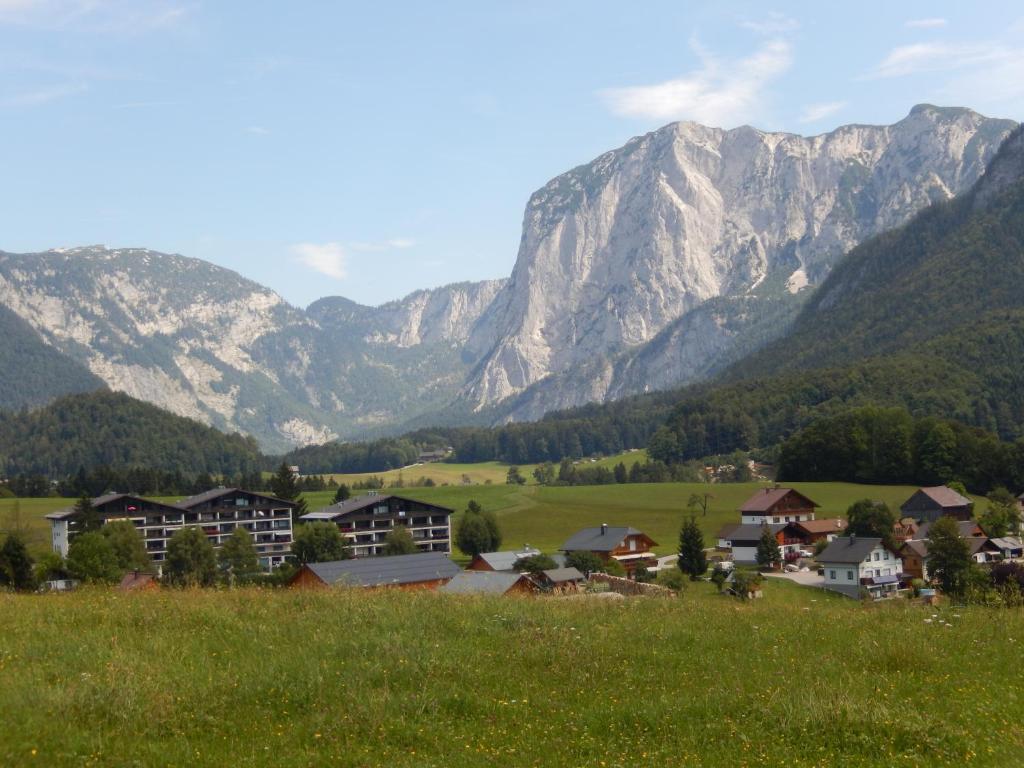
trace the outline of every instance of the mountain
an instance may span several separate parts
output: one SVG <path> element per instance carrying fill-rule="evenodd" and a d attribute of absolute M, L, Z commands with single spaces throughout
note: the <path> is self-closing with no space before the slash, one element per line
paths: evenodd
<path fill-rule="evenodd" d="M 136 467 L 189 474 L 213 473 L 231 475 L 262 470 L 264 462 L 255 440 L 237 434 L 227 435 L 192 420 L 177 416 L 121 393 L 100 391 L 86 394 L 68 395 L 32 412 L 0 415 L 0 442 L 4 447 L 0 467 L 7 477 L 22 474 L 39 474 L 52 478 L 72 475 L 82 468 L 108 467 L 125 469 Z"/>
<path fill-rule="evenodd" d="M 505 418 L 536 418 L 549 410 L 702 379 L 783 331 L 809 290 L 820 283 L 844 254 L 860 241 L 903 223 L 930 203 L 947 199 L 972 186 L 1015 123 L 989 119 L 971 111 L 921 105 L 892 126 L 849 125 L 815 138 L 764 132 L 748 127 L 726 131 L 690 123 L 675 123 L 641 137 L 555 179 L 533 195 L 527 205 L 519 254 L 512 276 L 473 330 L 466 349 L 479 360 L 461 394 L 474 409 L 506 400 Z"/>
<path fill-rule="evenodd" d="M 326 441 L 369 425 L 409 419 L 449 399 L 468 370 L 459 349 L 479 311 L 502 285 L 497 281 L 420 291 L 403 301 L 371 309 L 342 299 L 320 301 L 307 312 L 289 305 L 276 293 L 233 272 L 199 260 L 141 249 L 110 249 L 94 246 L 27 254 L 0 253 L 0 302 L 37 333 L 36 342 L 87 375 L 90 389 L 99 378 L 111 388 L 226 431 L 240 431 L 256 436 L 267 449 L 282 451 L 299 444 Z"/>
<path fill-rule="evenodd" d="M 46 344 L 28 323 L 7 307 L 0 305 L 0 410 L 15 410 L 43 405 L 61 395 L 92 391 L 105 388 L 104 382 L 83 365 Z"/>

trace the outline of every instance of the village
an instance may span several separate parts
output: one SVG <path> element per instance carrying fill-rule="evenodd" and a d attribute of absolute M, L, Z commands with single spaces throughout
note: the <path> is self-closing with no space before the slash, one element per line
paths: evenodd
<path fill-rule="evenodd" d="M 973 500 L 944 485 L 917 489 L 901 506 L 898 521 L 880 535 L 868 536 L 849 530 L 849 521 L 841 517 L 817 518 L 818 504 L 799 490 L 775 486 L 760 489 L 738 508 L 736 521 L 721 528 L 712 547 L 699 545 L 701 566 L 686 566 L 676 554 L 658 556 L 653 538 L 635 527 L 600 523 L 573 533 L 555 552 L 547 553 L 526 544 L 514 550 L 461 552 L 454 546 L 453 509 L 391 493 L 372 491 L 293 518 L 298 504 L 263 493 L 220 487 L 173 504 L 128 494 L 111 494 L 91 499 L 87 521 L 78 505 L 48 514 L 53 552 L 66 558 L 76 537 L 91 527 L 129 523 L 141 539 L 153 568 L 128 572 L 118 585 L 125 590 L 156 588 L 161 582 L 172 538 L 183 529 L 196 529 L 213 550 L 220 550 L 238 530 L 248 532 L 261 570 L 271 574 L 287 563 L 293 572 L 282 585 L 292 588 L 344 587 L 366 589 L 436 590 L 445 594 L 622 596 L 675 594 L 683 570 L 693 578 L 716 581 L 722 591 L 745 598 L 762 596 L 762 577 L 787 579 L 805 587 L 823 589 L 856 599 L 879 600 L 906 594 L 936 601 L 936 579 L 930 568 L 929 545 L 934 524 L 949 517 L 974 564 L 1014 563 L 1024 559 L 1024 545 L 1015 525 L 991 537 L 975 518 Z M 337 532 L 345 547 L 342 558 L 296 557 L 292 549 L 299 526 L 325 526 Z M 405 554 L 392 554 L 388 542 L 395 531 L 412 540 Z M 42 588 L 61 591 L 78 586 L 74 579 L 49 580 Z"/>

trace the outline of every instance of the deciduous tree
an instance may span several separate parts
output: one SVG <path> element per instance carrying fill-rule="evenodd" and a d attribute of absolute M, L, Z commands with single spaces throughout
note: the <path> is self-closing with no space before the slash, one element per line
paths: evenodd
<path fill-rule="evenodd" d="M 177 531 L 168 542 L 166 563 L 164 575 L 169 583 L 178 586 L 210 586 L 215 582 L 217 574 L 217 560 L 215 552 L 207 537 L 199 528 L 187 527 Z"/>
<path fill-rule="evenodd" d="M 71 540 L 65 566 L 72 577 L 87 583 L 108 584 L 117 582 L 125 572 L 120 566 L 114 548 L 107 537 L 95 531 L 80 533 Z"/>

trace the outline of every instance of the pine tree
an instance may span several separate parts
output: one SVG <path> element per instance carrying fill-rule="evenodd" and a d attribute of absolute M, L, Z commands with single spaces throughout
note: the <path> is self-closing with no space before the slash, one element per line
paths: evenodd
<path fill-rule="evenodd" d="M 704 538 L 695 516 L 691 516 L 689 520 L 684 523 L 680 531 L 678 567 L 684 573 L 688 575 L 691 580 L 695 581 L 704 575 L 707 570 L 707 560 L 704 549 Z"/>
<path fill-rule="evenodd" d="M 271 492 L 274 496 L 283 500 L 295 502 L 297 506 L 292 511 L 292 518 L 293 526 L 298 526 L 302 516 L 308 513 L 308 506 L 305 499 L 301 497 L 299 485 L 295 474 L 287 464 L 283 462 L 270 482 Z"/>
<path fill-rule="evenodd" d="M 956 519 L 944 515 L 930 527 L 929 534 L 927 566 L 930 572 L 938 581 L 943 592 L 952 595 L 962 595 L 967 588 L 973 564 L 968 543 L 960 537 Z"/>
<path fill-rule="evenodd" d="M 75 505 L 75 513 L 79 515 L 82 522 L 82 532 L 98 531 L 102 524 L 98 513 L 92 503 L 92 499 L 84 489 L 81 495 Z"/>
<path fill-rule="evenodd" d="M 614 474 L 615 482 L 619 484 L 625 484 L 628 480 L 628 472 L 624 463 L 620 461 L 614 468 Z"/>
<path fill-rule="evenodd" d="M 757 564 L 763 568 L 772 568 L 781 563 L 782 559 L 781 551 L 778 545 L 776 537 L 768 525 L 763 525 L 762 532 L 757 547 L 756 556 Z"/>
<path fill-rule="evenodd" d="M 12 533 L 6 539 L 0 549 L 0 584 L 7 584 L 17 590 L 32 590 L 35 585 L 33 566 L 33 561 L 19 535 Z"/>
<path fill-rule="evenodd" d="M 338 486 L 333 499 L 333 503 L 336 504 L 343 502 L 351 497 L 351 492 L 349 486 L 343 483 Z"/>

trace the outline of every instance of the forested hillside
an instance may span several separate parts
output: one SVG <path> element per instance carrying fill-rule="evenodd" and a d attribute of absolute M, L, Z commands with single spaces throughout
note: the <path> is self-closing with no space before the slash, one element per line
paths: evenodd
<path fill-rule="evenodd" d="M 94 391 L 105 387 L 104 382 L 90 372 L 86 366 L 64 355 L 44 342 L 30 325 L 7 307 L 0 304 L 0 409 L 15 410 L 43 405 L 62 395 L 80 392 Z"/>
<path fill-rule="evenodd" d="M 70 475 L 82 468 L 105 466 L 117 468 L 141 467 L 188 474 L 210 473 L 231 475 L 263 469 L 263 459 L 253 438 L 225 434 L 192 420 L 177 416 L 123 394 L 101 391 L 95 393 L 67 396 L 33 412 L 0 415 L 0 466 L 7 475 L 39 474 L 54 478 Z"/>

